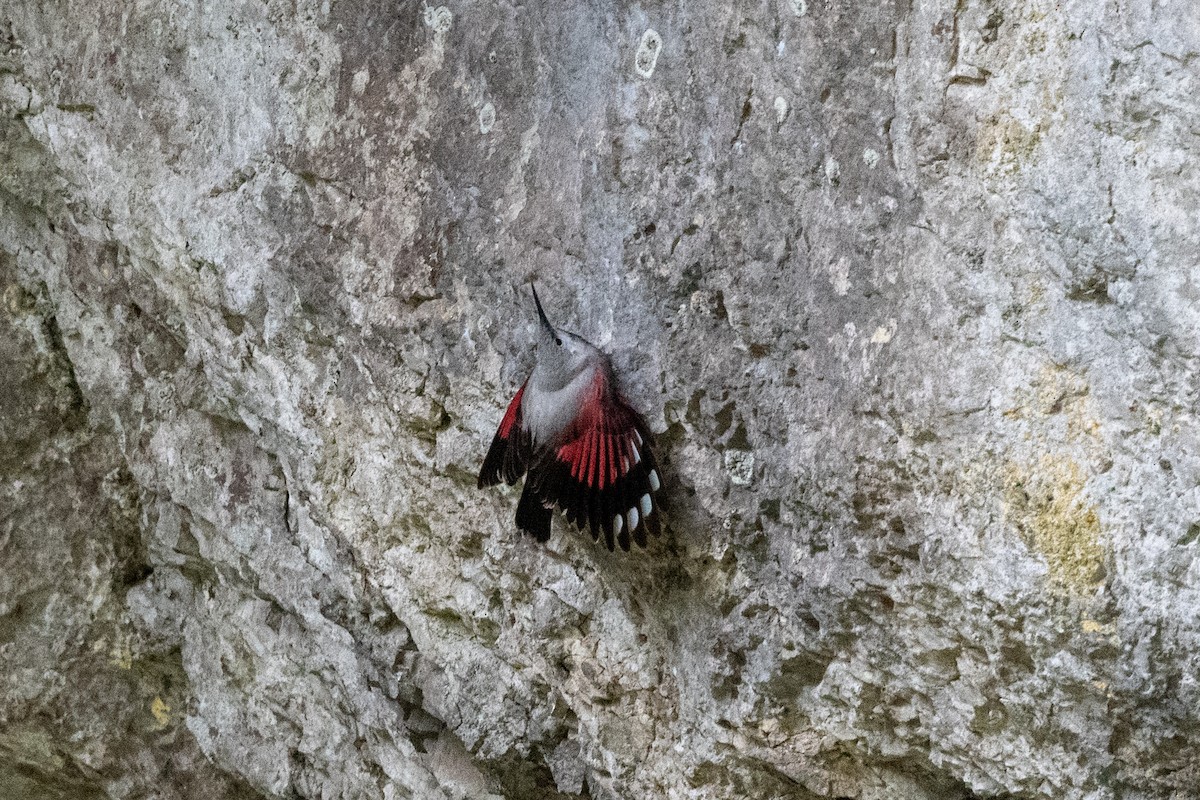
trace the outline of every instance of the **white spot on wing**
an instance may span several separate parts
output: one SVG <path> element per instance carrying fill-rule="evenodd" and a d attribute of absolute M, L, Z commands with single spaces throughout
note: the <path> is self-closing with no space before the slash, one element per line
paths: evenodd
<path fill-rule="evenodd" d="M 649 479 L 652 491 L 657 491 L 660 487 L 660 482 L 656 470 L 651 470 L 649 474 Z"/>
<path fill-rule="evenodd" d="M 631 508 L 628 513 L 630 531 L 636 529 L 639 521 L 639 516 L 637 508 Z"/>
<path fill-rule="evenodd" d="M 634 464 L 640 463 L 641 459 L 640 453 L 637 448 L 636 444 L 631 442 L 630 445 L 633 451 Z"/>
<path fill-rule="evenodd" d="M 619 514 L 614 516 L 613 526 L 614 530 L 614 535 L 618 535 L 621 533 L 624 523 L 623 517 Z"/>
<path fill-rule="evenodd" d="M 653 507 L 650 495 L 648 493 L 643 495 L 640 501 L 640 507 L 642 515 L 648 517 L 651 513 Z"/>

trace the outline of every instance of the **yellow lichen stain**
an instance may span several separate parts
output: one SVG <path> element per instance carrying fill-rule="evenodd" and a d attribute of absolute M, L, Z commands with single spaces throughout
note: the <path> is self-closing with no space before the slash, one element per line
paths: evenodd
<path fill-rule="evenodd" d="M 129 643 L 126 639 L 125 641 L 114 642 L 109 652 L 109 661 L 111 665 L 124 670 L 128 670 L 132 669 L 133 663 L 133 653 Z"/>
<path fill-rule="evenodd" d="M 980 163 L 993 166 L 997 171 L 1005 173 L 1015 173 L 1032 156 L 1040 143 L 1044 132 L 1044 125 L 1040 122 L 1030 127 L 1006 112 L 1002 112 L 991 117 L 980 126 L 976 139 L 975 156 Z"/>
<path fill-rule="evenodd" d="M 1161 434 L 1162 428 L 1162 422 L 1164 414 L 1163 409 L 1153 406 L 1147 406 L 1144 411 L 1145 417 L 1145 428 L 1148 433 L 1153 436 L 1157 436 Z"/>
<path fill-rule="evenodd" d="M 1040 281 L 1036 280 L 1030 283 L 1027 305 L 1037 305 L 1041 304 L 1045 301 L 1046 293 L 1046 286 Z"/>
<path fill-rule="evenodd" d="M 1117 629 L 1116 624 L 1112 622 L 1103 623 L 1090 618 L 1084 618 L 1080 624 L 1081 628 L 1085 634 L 1106 641 L 1114 647 L 1120 647 L 1121 641 Z"/>
<path fill-rule="evenodd" d="M 1078 463 L 1068 457 L 1044 455 L 1033 465 L 1008 464 L 1005 470 L 1004 496 L 1006 512 L 1027 545 L 1045 559 L 1051 584 L 1057 590 L 1077 595 L 1089 594 L 1104 579 L 1107 553 L 1095 504 L 1087 503 L 1083 493 L 1085 477 Z"/>
<path fill-rule="evenodd" d="M 12 283 L 5 290 L 3 294 L 5 307 L 14 318 L 31 311 L 36 307 L 35 297 L 17 283 Z"/>
<path fill-rule="evenodd" d="M 1043 365 L 1033 383 L 1035 407 L 1040 414 L 1047 415 L 1062 411 L 1065 405 L 1088 393 L 1088 385 L 1081 376 L 1052 365 Z"/>
<path fill-rule="evenodd" d="M 1115 629 L 1112 623 L 1102 623 L 1092 619 L 1084 619 L 1081 622 L 1081 627 L 1085 633 L 1097 635 L 1110 635 L 1114 633 Z"/>
<path fill-rule="evenodd" d="M 164 728 L 169 724 L 171 719 L 170 714 L 172 707 L 159 696 L 155 696 L 150 705 L 150 711 L 155 720 L 156 726 L 160 730 Z"/>
<path fill-rule="evenodd" d="M 1009 176 L 1017 174 L 1032 162 L 1042 141 L 1056 134 L 1067 117 L 1064 108 L 1073 77 L 1069 59 L 1070 41 L 1075 38 L 1057 0 L 1031 0 L 1004 9 L 1006 35 L 1010 37 L 1001 53 L 993 48 L 976 51 L 971 47 L 967 47 L 967 62 L 982 67 L 995 76 L 1016 75 L 1027 63 L 1038 63 L 1040 68 L 1036 76 L 1024 76 L 1014 81 L 1001 78 L 996 83 L 999 96 L 995 107 L 1001 110 L 980 121 L 975 137 L 975 155 L 978 163 L 993 176 Z"/>
<path fill-rule="evenodd" d="M 1100 437 L 1101 425 L 1099 419 L 1091 413 L 1091 400 L 1083 397 L 1080 402 L 1072 406 L 1068 411 L 1067 424 L 1067 431 L 1068 439 L 1073 440 L 1092 439 L 1097 441 Z"/>
<path fill-rule="evenodd" d="M 1031 382 L 1029 389 L 1018 399 L 1018 405 L 1001 412 L 1006 418 L 1017 420 L 1031 420 L 1048 418 L 1060 414 L 1064 416 L 1066 441 L 1084 444 L 1090 456 L 1101 457 L 1104 447 L 1100 419 L 1090 395 L 1090 386 L 1083 376 L 1059 365 L 1047 364 L 1041 368 Z"/>

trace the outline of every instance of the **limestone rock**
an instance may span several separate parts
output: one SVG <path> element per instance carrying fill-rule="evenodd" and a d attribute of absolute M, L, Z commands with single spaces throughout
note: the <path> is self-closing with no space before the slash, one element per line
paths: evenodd
<path fill-rule="evenodd" d="M 1111 5 L 1060 2 L 546 4 L 321 2 L 56 4 L 16 0 L 0 9 L 0 609 L 0 781 L 25 797 L 730 798 L 1187 798 L 1200 780 L 1200 442 L 1197 435 L 1199 30 L 1190 1 Z M 672 507 L 668 534 L 645 552 L 611 554 L 561 524 L 546 547 L 519 536 L 511 522 L 516 492 L 477 492 L 473 477 L 504 406 L 529 367 L 534 319 L 524 285 L 535 277 L 556 319 L 610 350 L 658 437 Z"/>

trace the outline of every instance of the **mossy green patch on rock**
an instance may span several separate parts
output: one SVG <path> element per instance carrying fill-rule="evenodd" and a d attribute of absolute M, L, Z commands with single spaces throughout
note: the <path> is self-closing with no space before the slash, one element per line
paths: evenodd
<path fill-rule="evenodd" d="M 0 751 L 6 756 L 5 760 L 47 771 L 54 772 L 63 768 L 66 762 L 59 752 L 53 739 L 47 732 L 33 726 L 16 726 L 9 731 L 0 735 Z"/>
<path fill-rule="evenodd" d="M 1107 553 L 1095 504 L 1088 504 L 1083 496 L 1085 477 L 1078 463 L 1069 458 L 1044 455 L 1032 466 L 1009 464 L 1005 472 L 1004 498 L 1007 512 L 1027 545 L 1046 559 L 1051 583 L 1057 588 L 1075 594 L 1085 594 L 1104 579 Z"/>

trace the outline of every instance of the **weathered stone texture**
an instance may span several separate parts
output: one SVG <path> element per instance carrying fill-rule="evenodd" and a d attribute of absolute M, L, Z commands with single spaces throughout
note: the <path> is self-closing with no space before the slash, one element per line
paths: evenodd
<path fill-rule="evenodd" d="M 507 5 L 350 1 L 71 4 L 15 0 L 0 11 L 0 781 L 25 797 L 736 798 L 1192 798 L 1200 784 L 1200 446 L 1197 423 L 1200 262 L 1200 21 L 1192 2 L 804 2 Z M 609 554 L 560 524 L 547 547 L 512 530 L 516 491 L 477 492 L 473 477 L 501 411 L 531 363 L 531 277 L 557 320 L 610 350 L 659 437 L 672 501 L 669 534 L 646 552 Z"/>

